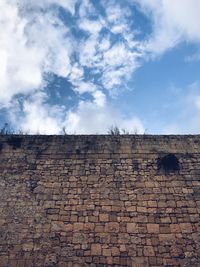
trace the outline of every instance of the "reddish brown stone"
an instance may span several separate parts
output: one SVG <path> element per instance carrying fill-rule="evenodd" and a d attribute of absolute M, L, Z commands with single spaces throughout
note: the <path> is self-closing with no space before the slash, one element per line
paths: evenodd
<path fill-rule="evenodd" d="M 147 229 L 148 233 L 159 233 L 159 224 L 147 224 Z"/>
<path fill-rule="evenodd" d="M 98 256 L 100 256 L 102 253 L 102 249 L 100 244 L 91 244 L 91 255 Z"/>
<path fill-rule="evenodd" d="M 199 193 L 200 140 L 199 136 L 167 136 L 163 137 L 149 136 L 61 136 L 6 136 L 0 135 L 0 166 L 1 186 L 0 195 L 1 199 L 0 212 L 1 216 L 0 223 L 1 230 L 0 237 L 0 267 L 56 266 L 61 267 L 99 266 L 141 267 L 184 266 L 199 267 L 200 198 Z M 174 158 L 178 160 L 180 171 L 174 169 L 167 171 L 167 166 L 159 166 L 166 156 Z M 20 137 L 22 144 L 15 144 Z"/>
<path fill-rule="evenodd" d="M 110 223 L 106 223 L 105 226 L 105 231 L 109 233 L 118 233 L 119 231 L 119 223 L 117 222 L 108 222 Z"/>
<path fill-rule="evenodd" d="M 82 223 L 74 223 L 73 226 L 73 231 L 75 232 L 79 232 L 83 230 L 84 224 Z"/>
<path fill-rule="evenodd" d="M 180 228 L 179 224 L 170 224 L 170 228 L 172 233 L 180 233 Z"/>
<path fill-rule="evenodd" d="M 99 221 L 102 222 L 108 222 L 109 220 L 109 215 L 104 213 L 105 214 L 99 214 Z"/>
<path fill-rule="evenodd" d="M 111 256 L 112 252 L 112 250 L 110 249 L 103 249 L 102 255 L 107 257 Z"/>
<path fill-rule="evenodd" d="M 118 247 L 113 247 L 112 246 L 111 251 L 112 256 L 117 256 L 121 253 L 120 252 Z"/>
<path fill-rule="evenodd" d="M 180 228 L 182 233 L 192 233 L 193 231 L 191 223 L 180 223 Z"/>
<path fill-rule="evenodd" d="M 137 233 L 138 232 L 138 228 L 136 223 L 127 223 L 127 233 Z"/>
<path fill-rule="evenodd" d="M 144 256 L 149 256 L 147 257 L 154 256 L 155 256 L 155 254 L 154 250 L 152 246 L 144 246 Z"/>

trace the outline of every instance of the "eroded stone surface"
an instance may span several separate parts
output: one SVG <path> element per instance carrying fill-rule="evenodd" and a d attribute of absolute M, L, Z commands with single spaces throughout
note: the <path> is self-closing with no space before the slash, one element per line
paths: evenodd
<path fill-rule="evenodd" d="M 88 266 L 95 267 L 109 266 L 152 267 L 171 266 L 196 267 L 200 266 L 200 225 L 199 221 L 200 203 L 200 136 L 0 136 L 0 267 L 43 267 Z M 163 159 L 178 159 L 173 161 L 178 167 L 167 164 L 162 168 Z"/>

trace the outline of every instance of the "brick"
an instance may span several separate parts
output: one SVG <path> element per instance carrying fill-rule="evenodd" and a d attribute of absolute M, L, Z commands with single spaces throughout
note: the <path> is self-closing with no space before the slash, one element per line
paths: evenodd
<path fill-rule="evenodd" d="M 157 257 L 151 257 L 151 255 L 148 259 L 149 263 L 149 266 L 157 266 Z"/>
<path fill-rule="evenodd" d="M 147 224 L 147 229 L 148 233 L 159 233 L 159 224 Z"/>
<path fill-rule="evenodd" d="M 86 241 L 86 235 L 83 233 L 74 233 L 73 236 L 72 243 L 77 244 L 81 244 Z"/>
<path fill-rule="evenodd" d="M 6 256 L 0 256 L 0 267 L 4 267 L 8 266 L 8 257 Z"/>
<path fill-rule="evenodd" d="M 34 244 L 32 243 L 25 243 L 25 245 L 24 243 L 22 247 L 24 251 L 32 251 L 33 249 Z"/>
<path fill-rule="evenodd" d="M 84 224 L 82 223 L 77 223 L 79 222 L 73 224 L 73 231 L 75 232 L 79 232 L 83 230 L 84 226 Z"/>
<path fill-rule="evenodd" d="M 97 256 L 101 256 L 102 252 L 102 249 L 100 244 L 91 244 L 91 255 Z"/>
<path fill-rule="evenodd" d="M 84 223 L 83 228 L 84 228 L 84 232 L 90 232 L 94 231 L 95 224 L 93 223 Z"/>
<path fill-rule="evenodd" d="M 145 182 L 145 185 L 148 189 L 148 187 L 152 188 L 155 187 L 155 183 L 153 182 Z"/>
<path fill-rule="evenodd" d="M 137 207 L 137 212 L 144 213 L 148 212 L 147 211 L 147 207 Z"/>
<path fill-rule="evenodd" d="M 180 228 L 182 233 L 192 233 L 193 231 L 191 223 L 180 223 Z"/>
<path fill-rule="evenodd" d="M 112 265 L 113 263 L 113 257 L 107 257 L 106 261 L 108 265 Z"/>
<path fill-rule="evenodd" d="M 138 232 L 138 228 L 136 223 L 127 223 L 127 233 L 137 233 Z"/>
<path fill-rule="evenodd" d="M 179 224 L 170 224 L 170 228 L 172 233 L 180 233 L 181 229 L 180 231 L 180 228 Z"/>
<path fill-rule="evenodd" d="M 83 136 L 30 136 L 22 136 L 22 142 L 21 147 L 14 147 L 13 140 L 19 136 L 0 136 L 0 153 L 1 161 L 0 168 L 1 180 L 0 225 L 1 229 L 0 238 L 0 267 L 56 266 L 61 267 L 96 266 L 158 267 L 165 266 L 197 266 L 200 253 L 198 248 L 200 227 L 199 172 L 200 137 L 186 136 Z M 173 153 L 180 162 L 180 172 L 171 170 L 168 174 L 164 169 L 158 169 L 158 159 Z"/>
<path fill-rule="evenodd" d="M 99 221 L 102 222 L 108 222 L 109 220 L 109 215 L 104 213 L 105 214 L 99 214 Z"/>
<path fill-rule="evenodd" d="M 108 257 L 112 255 L 112 250 L 110 249 L 103 249 L 102 255 Z"/>
<path fill-rule="evenodd" d="M 112 256 L 117 256 L 121 253 L 120 252 L 118 247 L 113 247 L 112 246 L 111 251 Z"/>
<path fill-rule="evenodd" d="M 134 257 L 132 260 L 132 267 L 146 267 L 145 264 L 145 262 L 144 257 Z"/>
<path fill-rule="evenodd" d="M 126 252 L 127 250 L 125 245 L 120 245 L 120 249 L 119 247 L 120 252 Z"/>
<path fill-rule="evenodd" d="M 144 246 L 144 256 L 149 256 L 147 257 L 154 256 L 155 256 L 155 254 L 154 250 L 152 246 Z"/>
<path fill-rule="evenodd" d="M 157 202 L 155 201 L 148 201 L 147 203 L 148 207 L 157 207 Z"/>
<path fill-rule="evenodd" d="M 73 225 L 71 224 L 65 224 L 65 226 L 63 226 L 63 230 L 67 232 L 72 232 L 73 228 Z"/>
<path fill-rule="evenodd" d="M 106 223 L 105 226 L 105 231 L 109 233 L 118 233 L 119 231 L 119 223 L 117 222 L 108 222 L 110 223 Z"/>
<path fill-rule="evenodd" d="M 159 234 L 159 239 L 161 242 L 164 241 L 172 241 L 176 239 L 176 237 L 172 234 Z"/>
<path fill-rule="evenodd" d="M 112 233 L 97 233 L 96 236 L 99 237 L 99 242 L 102 243 L 109 244 L 110 242 Z"/>
<path fill-rule="evenodd" d="M 171 230 L 170 225 L 161 225 L 160 228 L 160 233 L 163 234 L 170 234 L 171 232 Z"/>
<path fill-rule="evenodd" d="M 131 206 L 126 208 L 127 212 L 135 212 L 136 210 L 136 206 Z"/>

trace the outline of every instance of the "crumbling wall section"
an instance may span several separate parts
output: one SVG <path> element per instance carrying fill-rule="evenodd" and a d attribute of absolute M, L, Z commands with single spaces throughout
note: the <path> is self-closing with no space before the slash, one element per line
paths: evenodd
<path fill-rule="evenodd" d="M 200 203 L 200 136 L 129 136 L 0 136 L 0 267 L 28 267 L 101 266 L 130 266 L 134 267 L 185 266 L 200 266 L 200 225 L 199 221 Z"/>

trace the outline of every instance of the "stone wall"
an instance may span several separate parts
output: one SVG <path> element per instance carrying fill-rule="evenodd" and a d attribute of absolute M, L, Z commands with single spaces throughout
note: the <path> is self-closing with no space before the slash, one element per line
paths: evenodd
<path fill-rule="evenodd" d="M 195 267 L 200 266 L 200 225 L 199 221 L 200 203 L 200 136 L 133 136 L 0 136 L 0 267 L 27 267 L 102 266 L 130 266 L 134 267 L 161 266 L 186 266 Z"/>

